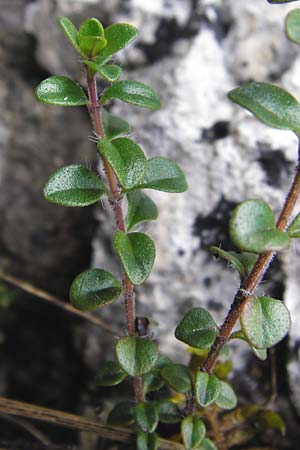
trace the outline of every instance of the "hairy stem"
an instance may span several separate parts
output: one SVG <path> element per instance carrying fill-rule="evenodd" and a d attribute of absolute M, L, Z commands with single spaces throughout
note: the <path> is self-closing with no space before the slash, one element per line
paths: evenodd
<path fill-rule="evenodd" d="M 254 291 L 266 273 L 275 253 L 271 251 L 266 251 L 261 254 L 248 277 L 237 292 L 235 296 L 229 312 L 211 349 L 207 358 L 200 369 L 206 372 L 211 373 L 222 349 L 224 345 L 229 339 L 232 331 L 241 314 L 242 311 L 250 296 Z M 293 212 L 296 203 L 300 194 L 300 165 L 298 161 L 293 181 L 281 212 L 277 221 L 277 228 L 281 230 L 285 230 Z"/>
<path fill-rule="evenodd" d="M 103 162 L 112 197 L 111 202 L 114 212 L 117 229 L 119 231 L 125 232 L 126 230 L 122 206 L 122 195 L 113 169 L 107 161 L 103 158 Z M 99 138 L 105 137 L 101 119 L 101 106 L 98 101 L 97 87 L 95 75 L 90 74 L 87 70 L 87 79 L 89 99 L 88 109 L 94 126 L 95 131 Z M 132 284 L 123 270 L 123 279 L 124 297 L 126 314 L 127 330 L 129 336 L 133 336 L 136 334 L 135 325 L 135 300 L 134 289 Z M 139 402 L 144 400 L 144 395 L 141 380 L 135 379 L 134 382 L 134 388 L 136 400 Z"/>

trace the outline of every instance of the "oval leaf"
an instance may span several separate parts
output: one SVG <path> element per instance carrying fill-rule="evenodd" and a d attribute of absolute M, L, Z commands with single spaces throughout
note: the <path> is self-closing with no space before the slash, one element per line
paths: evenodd
<path fill-rule="evenodd" d="M 275 85 L 264 83 L 250 83 L 230 91 L 228 95 L 231 100 L 253 113 L 257 118 L 270 127 L 295 131 L 296 133 L 300 133 L 300 105 L 294 97 L 283 89 Z"/>
<path fill-rule="evenodd" d="M 221 385 L 221 390 L 215 402 L 218 407 L 228 410 L 233 409 L 237 406 L 237 399 L 235 394 L 232 388 L 228 383 L 224 381 L 220 381 Z"/>
<path fill-rule="evenodd" d="M 267 250 L 275 251 L 283 249 L 288 247 L 290 243 L 288 233 L 277 229 L 273 212 L 268 204 L 262 200 L 252 199 L 243 202 L 236 207 L 231 218 L 229 227 L 230 237 L 233 243 L 242 250 L 256 253 L 260 253 Z"/>
<path fill-rule="evenodd" d="M 113 386 L 117 385 L 122 382 L 126 375 L 117 362 L 113 361 L 109 361 L 103 364 L 103 365 L 98 372 L 96 376 L 95 382 L 96 386 Z"/>
<path fill-rule="evenodd" d="M 105 137 L 109 140 L 110 140 L 120 135 L 129 133 L 130 131 L 130 127 L 128 123 L 124 120 L 117 116 L 111 114 L 106 110 L 103 107 L 101 111 L 102 113 L 102 121 L 105 134 Z"/>
<path fill-rule="evenodd" d="M 296 9 L 289 12 L 289 13 L 286 17 L 285 21 L 286 31 L 287 37 L 293 42 L 300 44 L 300 9 Z"/>
<path fill-rule="evenodd" d="M 213 319 L 211 315 L 206 309 L 199 307 L 193 308 L 187 312 L 177 327 L 175 331 L 175 337 L 179 340 L 195 348 L 205 349 L 210 348 L 214 341 L 218 333 L 217 326 Z"/>
<path fill-rule="evenodd" d="M 111 274 L 101 269 L 89 269 L 79 274 L 72 283 L 70 290 L 70 300 L 73 306 L 81 310 L 93 310 L 103 306 L 112 302 L 118 298 L 122 291 L 122 284 Z"/>
<path fill-rule="evenodd" d="M 143 389 L 145 393 L 146 394 L 150 392 L 154 392 L 160 390 L 165 383 L 157 373 L 151 371 L 143 376 Z"/>
<path fill-rule="evenodd" d="M 51 76 L 40 83 L 37 87 L 35 92 L 37 100 L 43 103 L 61 106 L 78 106 L 87 105 L 88 100 L 82 88 L 72 80 L 70 78 L 63 76 Z"/>
<path fill-rule="evenodd" d="M 62 16 L 58 18 L 58 22 L 62 29 L 66 37 L 73 47 L 81 54 L 81 50 L 78 44 L 78 32 L 76 28 L 72 22 L 66 17 Z"/>
<path fill-rule="evenodd" d="M 185 192 L 188 187 L 184 174 L 178 165 L 174 162 L 166 158 L 162 157 L 155 157 L 148 160 L 146 164 L 146 169 L 143 178 L 141 182 L 138 186 L 139 189 L 145 188 L 146 189 L 153 189 L 166 192 L 174 193 L 178 193 Z"/>
<path fill-rule="evenodd" d="M 153 342 L 145 338 L 137 337 L 128 337 L 120 338 L 116 346 L 116 353 L 118 361 L 122 369 L 130 376 L 140 376 L 150 371 L 154 367 L 158 357 L 158 352 L 157 348 Z"/>
<path fill-rule="evenodd" d="M 46 199 L 50 202 L 65 206 L 74 207 L 81 207 L 90 205 L 98 201 L 107 190 L 105 186 L 95 174 L 84 166 L 78 165 L 73 165 L 69 166 L 66 166 L 59 169 L 51 175 L 44 188 L 43 192 Z"/>
<path fill-rule="evenodd" d="M 110 65 L 105 65 L 98 67 L 97 68 L 97 73 L 98 73 L 106 80 L 111 83 L 116 81 L 120 76 L 122 72 L 122 68 L 117 65 L 113 64 L 108 64 Z"/>
<path fill-rule="evenodd" d="M 250 273 L 257 259 L 257 254 L 247 252 L 239 253 L 232 251 L 227 252 L 220 248 L 221 247 L 211 246 L 210 249 L 215 255 L 220 257 L 226 260 L 235 267 L 238 271 L 240 275 L 241 279 L 245 279 Z"/>
<path fill-rule="evenodd" d="M 114 246 L 123 268 L 125 272 L 132 284 L 137 285 L 141 284 L 147 279 L 151 272 L 155 257 L 155 247 L 151 238 L 145 234 L 136 232 L 127 234 L 120 231 L 117 231 L 114 237 Z"/>
<path fill-rule="evenodd" d="M 169 364 L 162 369 L 161 374 L 162 377 L 175 391 L 184 393 L 190 391 L 192 386 L 191 381 L 191 375 L 190 371 L 186 366 L 179 364 Z"/>
<path fill-rule="evenodd" d="M 184 446 L 186 450 L 192 450 L 198 448 L 205 436 L 206 431 L 204 423 L 196 416 L 187 416 L 182 420 L 181 425 L 181 434 Z"/>
<path fill-rule="evenodd" d="M 297 0 L 266 0 L 270 3 L 273 4 L 277 4 L 290 3 L 294 1 L 299 1 Z"/>
<path fill-rule="evenodd" d="M 137 447 L 137 450 L 157 450 L 158 448 L 158 437 L 156 433 L 149 434 L 142 431 L 137 432 L 137 439 L 136 443 Z"/>
<path fill-rule="evenodd" d="M 120 184 L 126 189 L 130 189 L 137 185 L 143 176 L 146 164 L 146 158 L 142 150 L 135 142 L 128 138 L 118 138 L 111 141 L 104 139 L 100 139 L 97 146 L 100 154 L 112 166 Z"/>
<path fill-rule="evenodd" d="M 139 426 L 141 430 L 147 433 L 153 433 L 157 426 L 159 420 L 159 416 L 157 407 L 153 403 L 145 402 L 139 402 L 135 407 L 135 415 L 136 421 Z"/>
<path fill-rule="evenodd" d="M 259 349 L 264 349 L 274 346 L 284 338 L 288 332 L 291 324 L 290 313 L 282 301 L 268 297 L 258 297 L 254 298 L 250 298 L 244 307 L 240 318 L 243 332 L 250 344 Z"/>
<path fill-rule="evenodd" d="M 128 206 L 127 213 L 125 221 L 126 222 L 127 230 L 129 231 L 137 225 L 146 221 L 156 220 L 158 216 L 158 210 L 153 200 L 140 190 L 138 190 L 128 193 L 127 194 Z"/>
<path fill-rule="evenodd" d="M 133 40 L 135 39 L 138 33 L 137 28 L 127 23 L 118 23 L 110 26 L 105 29 L 104 34 L 107 41 L 107 45 L 103 51 L 100 57 L 105 58 L 109 57 L 122 49 L 126 46 Z"/>
<path fill-rule="evenodd" d="M 242 330 L 239 330 L 235 332 L 230 336 L 230 339 L 240 339 L 244 341 L 249 345 L 250 349 L 255 356 L 259 359 L 262 360 L 266 360 L 267 358 L 267 350 L 265 349 L 259 349 L 255 347 L 252 346 L 250 342 L 248 342 L 248 341 Z"/>
<path fill-rule="evenodd" d="M 196 399 L 200 406 L 206 407 L 215 402 L 219 395 L 221 391 L 221 382 L 216 376 L 203 372 L 197 372 L 196 376 L 195 385 L 195 395 Z"/>
<path fill-rule="evenodd" d="M 148 86 L 144 84 L 137 81 L 129 80 L 123 80 L 116 83 L 106 89 L 100 100 L 102 104 L 103 103 L 110 99 L 118 99 L 123 101 L 127 103 L 143 107 L 154 110 L 161 109 L 161 102 L 159 96 Z"/>
<path fill-rule="evenodd" d="M 201 444 L 198 450 L 218 450 L 217 448 L 211 440 L 207 438 L 205 438 L 201 443 Z"/>
<path fill-rule="evenodd" d="M 288 233 L 291 238 L 300 238 L 300 214 L 298 214 L 295 218 L 290 225 L 287 230 Z"/>
<path fill-rule="evenodd" d="M 180 422 L 181 418 L 181 413 L 177 405 L 174 403 L 170 401 L 166 400 L 160 400 L 157 405 L 159 416 L 159 421 L 163 423 L 173 424 L 176 423 Z"/>
<path fill-rule="evenodd" d="M 125 401 L 116 404 L 108 416 L 107 421 L 108 424 L 112 426 L 128 426 L 132 425 L 135 421 L 134 410 L 134 404 L 131 402 Z"/>

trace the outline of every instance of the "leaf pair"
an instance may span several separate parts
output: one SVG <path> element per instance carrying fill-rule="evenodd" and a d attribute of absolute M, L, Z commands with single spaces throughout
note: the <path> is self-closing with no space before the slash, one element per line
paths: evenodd
<path fill-rule="evenodd" d="M 231 386 L 226 382 L 218 379 L 215 375 L 211 375 L 204 372 L 199 371 L 196 375 L 195 384 L 195 397 L 198 404 L 203 407 L 206 407 L 214 403 L 218 406 L 223 409 L 229 410 L 235 408 L 237 404 L 237 399 L 235 394 Z"/>

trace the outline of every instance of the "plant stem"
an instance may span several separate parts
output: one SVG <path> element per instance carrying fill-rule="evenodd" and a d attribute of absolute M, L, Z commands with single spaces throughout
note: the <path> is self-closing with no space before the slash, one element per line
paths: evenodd
<path fill-rule="evenodd" d="M 107 161 L 103 158 L 103 162 L 112 197 L 111 202 L 114 212 L 117 229 L 119 231 L 126 232 L 126 228 L 124 218 L 122 206 L 122 195 L 113 169 Z M 87 80 L 89 99 L 88 109 L 96 132 L 100 139 L 101 138 L 105 137 L 101 119 L 101 106 L 98 101 L 96 78 L 94 74 L 90 74 L 88 69 L 87 74 Z M 126 314 L 127 330 L 129 336 L 135 336 L 136 332 L 135 327 L 135 300 L 134 289 L 132 284 L 123 270 L 123 279 L 124 297 Z M 134 388 L 136 401 L 140 402 L 144 400 L 144 395 L 142 387 L 142 381 L 138 376 L 134 380 Z"/>
<path fill-rule="evenodd" d="M 200 369 L 210 374 L 224 345 L 229 339 L 232 331 L 245 305 L 266 273 L 275 253 L 271 251 L 266 251 L 261 254 L 248 277 L 238 290 L 235 296 L 229 312 L 211 349 L 207 358 Z M 293 211 L 300 194 L 300 170 L 299 157 L 293 181 L 281 212 L 277 221 L 277 228 L 281 230 L 285 230 L 291 217 Z M 300 151 L 300 143 L 299 145 L 299 153 Z"/>

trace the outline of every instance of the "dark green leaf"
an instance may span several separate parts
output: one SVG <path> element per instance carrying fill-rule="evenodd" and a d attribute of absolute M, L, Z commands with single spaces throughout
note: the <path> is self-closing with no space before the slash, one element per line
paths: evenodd
<path fill-rule="evenodd" d="M 131 425 L 135 422 L 134 409 L 134 404 L 131 402 L 125 401 L 116 404 L 110 413 L 107 419 L 107 423 L 112 426 L 127 426 Z"/>
<path fill-rule="evenodd" d="M 166 192 L 174 193 L 178 193 L 185 192 L 188 187 L 184 174 L 178 165 L 174 162 L 166 158 L 162 157 L 155 157 L 148 160 L 146 164 L 146 169 L 142 180 L 136 188 L 143 189 L 141 188 L 149 189 L 153 189 Z"/>
<path fill-rule="evenodd" d="M 300 9 L 297 9 L 290 11 L 285 20 L 286 33 L 289 40 L 298 44 L 300 44 Z"/>
<path fill-rule="evenodd" d="M 156 220 L 158 216 L 158 211 L 156 206 L 152 199 L 140 190 L 138 190 L 131 192 L 127 193 L 128 207 L 127 211 L 126 220 L 125 220 L 128 231 L 132 229 L 135 225 L 151 220 Z"/>
<path fill-rule="evenodd" d="M 144 84 L 137 81 L 129 80 L 123 80 L 116 83 L 106 89 L 100 100 L 102 104 L 103 103 L 110 99 L 118 99 L 123 101 L 127 103 L 143 107 L 150 109 L 156 110 L 161 108 L 161 102 L 159 96 L 148 86 Z"/>
<path fill-rule="evenodd" d="M 227 252 L 220 248 L 221 247 L 211 246 L 210 249 L 214 254 L 221 257 L 226 260 L 235 267 L 238 271 L 241 277 L 241 279 L 245 279 L 250 273 L 257 259 L 257 255 L 253 253 L 243 252 L 244 253 L 239 253 L 232 251 Z"/>
<path fill-rule="evenodd" d="M 129 133 L 130 131 L 130 127 L 128 123 L 124 120 L 117 116 L 111 114 L 103 108 L 102 109 L 102 118 L 103 126 L 106 138 L 110 140 L 120 135 Z"/>
<path fill-rule="evenodd" d="M 136 421 L 141 430 L 147 433 L 153 433 L 157 426 L 159 420 L 159 416 L 157 407 L 153 403 L 145 402 L 139 402 L 135 407 L 135 415 Z"/>
<path fill-rule="evenodd" d="M 131 376 L 140 376 L 150 371 L 154 367 L 158 357 L 158 351 L 156 345 L 148 339 L 139 337 L 128 337 L 120 338 L 116 346 L 116 353 L 119 364 L 126 373 Z"/>
<path fill-rule="evenodd" d="M 181 413 L 177 405 L 174 403 L 170 401 L 166 400 L 160 400 L 157 405 L 159 416 L 159 421 L 163 423 L 167 423 L 172 424 L 180 422 L 181 418 Z"/>
<path fill-rule="evenodd" d="M 289 312 L 283 302 L 269 297 L 251 297 L 247 302 L 243 309 L 240 319 L 243 332 L 250 343 L 256 348 L 261 349 L 272 347 L 282 340 L 288 332 L 290 327 L 291 321 Z"/>
<path fill-rule="evenodd" d="M 230 340 L 231 339 L 240 339 L 244 341 L 249 345 L 250 349 L 255 356 L 259 359 L 262 360 L 266 360 L 267 358 L 267 350 L 265 349 L 257 349 L 257 348 L 252 346 L 251 344 L 247 339 L 242 330 L 239 330 L 231 334 Z"/>
<path fill-rule="evenodd" d="M 149 434 L 142 431 L 137 432 L 137 450 L 157 450 L 158 448 L 158 437 L 156 433 Z"/>
<path fill-rule="evenodd" d="M 103 306 L 112 302 L 118 298 L 122 291 L 122 284 L 111 274 L 101 269 L 89 269 L 79 274 L 72 283 L 70 290 L 70 300 L 73 306 L 81 310 L 93 310 Z"/>
<path fill-rule="evenodd" d="M 98 73 L 106 80 L 112 83 L 113 82 L 115 82 L 120 76 L 122 72 L 122 68 L 117 65 L 113 64 L 107 64 L 109 65 L 105 65 L 98 67 L 97 72 Z"/>
<path fill-rule="evenodd" d="M 254 83 L 256 82 L 244 85 L 229 92 L 229 98 L 234 102 L 247 109 L 255 115 L 260 120 L 270 127 L 295 131 L 296 133 L 300 133 L 300 106 L 296 99 L 290 94 L 280 87 L 266 83 Z"/>
<path fill-rule="evenodd" d="M 85 105 L 89 102 L 84 92 L 81 87 L 68 77 L 62 76 L 51 76 L 40 83 L 37 87 L 35 92 L 37 100 L 43 103 L 61 106 L 80 106 Z"/>
<path fill-rule="evenodd" d="M 117 362 L 113 361 L 109 361 L 105 363 L 104 363 L 97 373 L 95 381 L 97 387 L 98 386 L 113 386 L 117 385 L 121 382 L 122 382 L 126 375 Z"/>
<path fill-rule="evenodd" d="M 200 406 L 206 407 L 216 401 L 221 391 L 221 386 L 222 388 L 221 382 L 216 376 L 203 372 L 199 371 L 196 375 L 195 386 L 195 395 L 196 399 Z"/>
<path fill-rule="evenodd" d="M 146 158 L 142 150 L 135 142 L 128 138 L 117 138 L 111 141 L 104 139 L 100 139 L 98 142 L 98 150 L 102 157 L 112 166 L 120 184 L 126 189 L 134 188 L 141 180 L 145 171 L 146 163 Z"/>
<path fill-rule="evenodd" d="M 133 285 L 138 285 L 144 282 L 150 274 L 155 258 L 155 247 L 151 238 L 145 234 L 136 232 L 127 234 L 120 231 L 117 231 L 114 237 L 114 244 L 116 252 L 121 262 L 123 269 Z"/>
<path fill-rule="evenodd" d="M 205 438 L 201 443 L 201 444 L 198 450 L 218 450 L 217 448 L 211 440 L 207 438 Z"/>
<path fill-rule="evenodd" d="M 221 385 L 221 390 L 215 402 L 218 407 L 228 410 L 233 409 L 237 406 L 237 399 L 233 389 L 232 388 L 228 383 L 224 381 L 220 381 Z"/>
<path fill-rule="evenodd" d="M 294 1 L 298 1 L 296 0 L 266 0 L 270 3 L 273 4 L 280 4 L 293 2 Z"/>
<path fill-rule="evenodd" d="M 198 449 L 205 436 L 206 429 L 204 423 L 196 416 L 187 416 L 182 420 L 181 425 L 181 433 L 184 446 L 186 450 L 194 450 Z"/>
<path fill-rule="evenodd" d="M 81 50 L 78 44 L 78 32 L 76 28 L 70 20 L 66 17 L 62 16 L 58 18 L 58 22 L 62 29 L 66 37 L 73 47 L 81 54 Z"/>
<path fill-rule="evenodd" d="M 65 206 L 74 207 L 81 207 L 90 205 L 98 201 L 107 190 L 105 186 L 97 176 L 91 171 L 85 167 L 80 165 L 72 165 L 70 166 L 66 166 L 59 169 L 51 175 L 44 188 L 43 192 L 46 199 L 50 202 Z"/>
<path fill-rule="evenodd" d="M 179 364 L 169 364 L 162 369 L 161 374 L 162 377 L 175 391 L 184 393 L 190 391 L 191 387 L 192 387 L 191 382 L 191 375 L 190 371 L 186 366 Z"/>
<path fill-rule="evenodd" d="M 267 250 L 275 251 L 284 249 L 288 247 L 290 243 L 288 233 L 277 229 L 274 215 L 269 205 L 264 201 L 257 199 L 253 199 L 244 201 L 236 207 L 231 218 L 229 228 L 230 236 L 233 243 L 242 250 L 256 253 L 260 253 Z"/>
<path fill-rule="evenodd" d="M 137 28 L 127 23 L 118 23 L 110 26 L 105 29 L 104 33 L 107 41 L 107 45 L 99 57 L 105 58 L 109 57 L 122 49 L 129 44 L 132 40 L 136 38 L 138 32 Z"/>
<path fill-rule="evenodd" d="M 287 230 L 288 233 L 291 238 L 300 238 L 300 214 L 298 214 L 295 218 L 290 225 Z"/>
<path fill-rule="evenodd" d="M 217 327 L 210 313 L 206 309 L 199 307 L 195 307 L 197 308 L 193 308 L 187 312 L 177 327 L 175 331 L 175 337 L 179 340 L 193 347 L 203 349 L 210 348 L 214 341 L 218 333 Z"/>
<path fill-rule="evenodd" d="M 161 378 L 155 371 L 153 372 L 151 371 L 143 376 L 143 389 L 145 393 L 146 394 L 150 392 L 152 392 L 160 390 L 163 385 L 165 384 L 163 380 Z"/>

